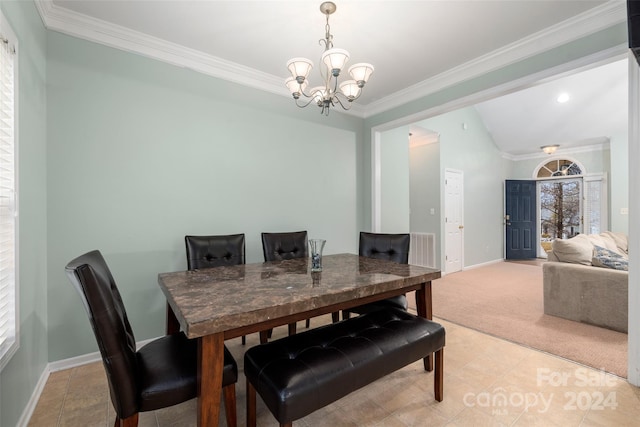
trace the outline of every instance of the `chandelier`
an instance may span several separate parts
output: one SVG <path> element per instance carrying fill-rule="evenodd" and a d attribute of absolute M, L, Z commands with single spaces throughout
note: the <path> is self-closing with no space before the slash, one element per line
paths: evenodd
<path fill-rule="evenodd" d="M 325 115 L 329 114 L 330 107 L 339 105 L 345 110 L 350 110 L 352 102 L 359 97 L 363 88 L 375 69 L 370 63 L 358 63 L 351 66 L 348 70 L 351 80 L 346 80 L 338 85 L 338 78 L 349 58 L 349 54 L 346 50 L 333 47 L 333 36 L 330 32 L 329 18 L 336 10 L 336 5 L 332 2 L 323 2 L 320 6 L 320 11 L 326 15 L 325 38 L 319 40 L 319 44 L 324 44 L 324 51 L 321 57 L 321 62 L 325 67 L 320 66 L 320 73 L 325 85 L 313 87 L 307 91 L 308 83 L 307 78 L 313 66 L 312 62 L 305 58 L 293 58 L 287 62 L 287 67 L 293 76 L 285 79 L 285 84 L 291 92 L 297 106 L 303 108 L 313 103 L 321 108 L 321 113 Z"/>

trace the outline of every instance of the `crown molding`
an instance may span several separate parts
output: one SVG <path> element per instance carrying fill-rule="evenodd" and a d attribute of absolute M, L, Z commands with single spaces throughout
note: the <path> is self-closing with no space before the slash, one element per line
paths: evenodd
<path fill-rule="evenodd" d="M 236 83 L 283 95 L 290 95 L 287 90 L 283 87 L 281 78 L 244 66 L 177 44 L 82 14 L 57 6 L 50 0 L 35 0 L 38 11 L 47 29 L 144 56 L 196 71 Z"/>
<path fill-rule="evenodd" d="M 56 5 L 50 0 L 34 0 L 42 21 L 47 29 L 147 57 L 235 83 L 290 98 L 291 94 L 282 83 L 282 78 L 211 55 L 140 32 L 88 16 Z M 348 111 L 335 111 L 364 118 L 364 110 L 362 106 L 354 103 Z"/>
<path fill-rule="evenodd" d="M 282 78 L 180 45 L 57 6 L 50 0 L 34 0 L 42 21 L 47 29 L 144 56 L 235 83 L 283 96 L 290 97 L 290 93 L 282 86 Z M 428 95 L 445 88 L 484 74 L 596 32 L 626 20 L 626 2 L 613 0 L 537 33 L 414 85 L 366 105 L 354 104 L 349 111 L 335 110 L 341 113 L 366 118 Z"/>
<path fill-rule="evenodd" d="M 559 148 L 552 154 L 547 154 L 543 152 L 519 155 L 514 155 L 506 153 L 501 153 L 502 157 L 509 160 L 516 161 L 545 158 L 552 159 L 556 159 L 560 157 L 565 157 L 574 154 L 589 152 L 600 151 L 607 149 L 610 149 L 610 138 L 606 137 L 597 137 L 584 141 L 586 145 L 572 147 L 563 149 Z"/>
<path fill-rule="evenodd" d="M 618 1 L 610 1 L 583 13 L 482 56 L 388 96 L 367 104 L 365 114 L 367 118 L 431 94 L 443 89 L 498 69 L 541 53 L 620 23 L 626 21 L 627 17 L 626 2 Z"/>

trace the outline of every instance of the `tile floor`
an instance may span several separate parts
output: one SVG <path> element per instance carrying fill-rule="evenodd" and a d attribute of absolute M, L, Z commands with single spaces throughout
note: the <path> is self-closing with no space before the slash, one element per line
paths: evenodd
<path fill-rule="evenodd" d="M 433 374 L 424 371 L 419 361 L 366 387 L 303 419 L 294 422 L 294 426 L 387 426 L 391 427 L 430 426 L 640 426 L 640 389 L 632 386 L 623 379 L 556 357 L 453 324 L 442 321 L 447 333 L 445 352 L 444 401 L 435 402 L 433 392 Z M 112 426 L 115 418 L 101 361 L 51 374 L 29 423 L 33 427 L 72 426 Z M 195 426 L 196 401 L 192 400 L 171 408 L 141 414 L 139 426 Z M 247 347 L 242 346 L 239 338 L 228 341 L 227 345 L 241 367 L 244 349 L 258 343 L 258 334 L 247 336 Z M 237 395 L 238 425 L 245 426 L 245 391 L 244 378 L 241 372 L 236 391 Z M 258 426 L 277 426 L 277 423 L 258 397 Z M 312 319 L 312 327 L 330 321 L 329 315 Z M 286 333 L 286 326 L 274 329 L 274 339 Z M 220 426 L 226 425 L 224 415 L 220 419 Z"/>

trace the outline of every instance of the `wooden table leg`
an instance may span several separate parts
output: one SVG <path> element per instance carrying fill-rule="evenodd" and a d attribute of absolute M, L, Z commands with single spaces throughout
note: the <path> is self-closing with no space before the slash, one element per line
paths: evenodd
<path fill-rule="evenodd" d="M 168 302 L 166 305 L 166 334 L 169 335 L 180 332 L 180 325 L 172 309 Z"/>
<path fill-rule="evenodd" d="M 418 315 L 427 319 L 432 320 L 432 296 L 431 281 L 424 283 L 421 289 L 418 289 L 415 293 L 416 303 L 416 307 Z M 433 354 L 430 354 L 424 358 L 424 367 L 426 371 L 433 371 L 434 363 Z"/>
<path fill-rule="evenodd" d="M 224 357 L 224 337 L 222 332 L 210 335 L 206 335 L 198 339 L 198 427 L 218 426 L 219 420 L 220 404 L 222 384 Z"/>

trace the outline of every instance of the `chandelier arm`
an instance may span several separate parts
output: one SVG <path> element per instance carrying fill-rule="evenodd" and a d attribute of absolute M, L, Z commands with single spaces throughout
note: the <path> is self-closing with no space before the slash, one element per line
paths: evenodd
<path fill-rule="evenodd" d="M 306 98 L 310 98 L 312 99 L 316 96 L 309 94 L 305 93 L 303 89 L 301 88 L 302 89 L 298 92 Z"/>
<path fill-rule="evenodd" d="M 309 97 L 309 100 L 301 104 L 299 101 L 299 97 L 298 99 L 295 99 L 295 104 L 300 108 L 304 108 L 311 104 L 314 100 L 314 97 Z M 305 96 L 307 96 L 306 94 Z"/>
<path fill-rule="evenodd" d="M 336 104 L 334 101 L 337 101 L 337 104 L 338 104 L 345 110 L 349 110 L 353 104 L 350 102 L 345 97 L 345 101 L 347 101 L 347 104 L 345 105 L 342 100 L 338 93 L 335 93 L 332 99 L 332 105 Z"/>

